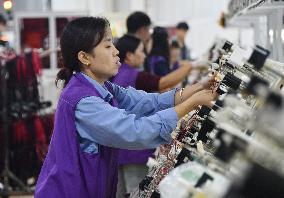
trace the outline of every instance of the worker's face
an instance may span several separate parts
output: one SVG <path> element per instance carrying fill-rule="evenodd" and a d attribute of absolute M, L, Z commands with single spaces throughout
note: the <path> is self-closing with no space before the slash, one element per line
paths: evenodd
<path fill-rule="evenodd" d="M 139 46 L 137 48 L 134 53 L 129 53 L 129 56 L 128 57 L 132 66 L 136 67 L 140 67 L 143 64 L 146 57 L 145 53 L 144 52 L 144 46 L 142 42 L 140 42 Z"/>
<path fill-rule="evenodd" d="M 111 29 L 108 27 L 106 31 L 105 35 L 101 42 L 89 53 L 87 53 L 87 56 L 89 65 L 83 67 L 86 69 L 87 74 L 92 75 L 92 77 L 100 82 L 104 81 L 117 74 L 119 66 L 120 66 L 119 58 L 118 56 L 119 52 L 115 47 L 113 43 L 113 38 L 111 33 Z"/>
<path fill-rule="evenodd" d="M 178 38 L 178 39 L 182 40 L 186 40 L 185 39 L 187 32 L 187 31 L 182 29 L 178 29 L 176 30 L 176 34 Z"/>
<path fill-rule="evenodd" d="M 145 27 L 141 27 L 139 30 L 139 35 L 140 39 L 144 42 L 142 43 L 145 43 L 149 40 L 151 35 L 150 34 L 150 26 L 143 26 Z"/>

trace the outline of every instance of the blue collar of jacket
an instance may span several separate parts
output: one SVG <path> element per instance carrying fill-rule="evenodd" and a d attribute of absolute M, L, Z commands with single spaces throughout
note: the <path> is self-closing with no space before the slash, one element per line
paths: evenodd
<path fill-rule="evenodd" d="M 103 84 L 103 86 L 100 84 L 98 82 L 87 75 L 81 72 L 83 75 L 95 88 L 106 102 L 110 102 L 110 101 L 113 97 L 113 96 L 107 89 Z"/>

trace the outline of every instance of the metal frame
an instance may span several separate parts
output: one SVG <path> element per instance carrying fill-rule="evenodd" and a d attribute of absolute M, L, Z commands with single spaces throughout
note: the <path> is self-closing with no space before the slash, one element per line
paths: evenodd
<path fill-rule="evenodd" d="M 281 33 L 283 28 L 283 18 L 284 10 L 282 9 L 275 9 L 272 14 L 271 17 L 268 27 L 274 30 L 274 39 L 275 39 L 273 43 L 273 51 L 272 49 L 274 59 L 280 61 L 280 62 L 284 62 L 283 51 L 283 42 L 281 37 Z"/>
<path fill-rule="evenodd" d="M 284 3 L 283 1 L 269 0 L 231 0 L 229 3 L 228 9 L 229 11 L 229 17 L 231 18 L 237 16 L 245 15 L 249 13 L 253 13 L 263 9 L 267 10 L 268 9 L 275 9 L 280 7 L 284 7 Z"/>
<path fill-rule="evenodd" d="M 284 3 L 284 1 L 264 0 L 231 0 L 229 7 L 229 11 L 230 11 L 228 20 L 230 24 L 234 26 L 245 25 L 250 26 L 252 25 L 254 29 L 254 33 L 255 43 L 260 45 L 272 51 L 270 57 L 275 60 L 282 62 L 284 62 L 284 56 L 283 43 L 281 35 L 283 28 Z"/>
<path fill-rule="evenodd" d="M 15 13 L 14 20 L 15 28 L 14 26 L 15 38 L 15 42 L 14 44 L 16 52 L 19 54 L 21 49 L 20 37 L 21 29 L 21 22 L 20 24 L 21 19 L 28 18 L 47 18 L 49 22 L 49 44 L 51 52 L 50 57 L 50 69 L 45 69 L 53 71 L 57 70 L 57 63 L 56 42 L 56 18 L 61 17 L 80 17 L 89 15 L 87 11 L 82 12 L 78 12 L 74 11 L 75 12 L 30 12 L 32 13 L 24 12 L 19 12 Z"/>

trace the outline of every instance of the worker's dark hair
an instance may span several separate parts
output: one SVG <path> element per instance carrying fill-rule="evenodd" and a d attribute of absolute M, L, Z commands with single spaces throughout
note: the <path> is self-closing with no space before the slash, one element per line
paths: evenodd
<path fill-rule="evenodd" d="M 82 65 L 78 58 L 78 53 L 81 51 L 87 52 L 91 52 L 93 48 L 94 48 L 101 42 L 105 35 L 107 29 L 110 25 L 107 19 L 99 17 L 83 17 L 74 20 L 68 23 L 64 29 L 60 39 L 60 43 L 62 58 L 62 69 L 58 72 L 56 82 L 56 86 L 59 79 L 64 81 L 64 87 L 68 83 L 74 71 L 75 72 L 79 72 Z"/>
<path fill-rule="evenodd" d="M 186 31 L 189 30 L 189 27 L 187 23 L 185 22 L 182 22 L 178 23 L 176 27 L 177 29 L 181 29 Z"/>
<path fill-rule="evenodd" d="M 142 41 L 138 38 L 134 36 L 126 34 L 119 39 L 118 40 L 116 44 L 116 47 L 119 52 L 119 57 L 121 62 L 124 62 L 126 57 L 128 51 L 129 52 L 134 53 L 138 47 L 139 45 Z"/>
<path fill-rule="evenodd" d="M 146 13 L 138 11 L 129 15 L 126 22 L 127 29 L 128 33 L 134 34 L 135 33 L 142 27 L 146 27 L 151 25 L 151 21 L 149 16 Z"/>
<path fill-rule="evenodd" d="M 150 56 L 156 55 L 157 56 L 163 56 L 166 60 L 168 64 L 169 62 L 170 51 L 169 47 L 168 38 L 169 38 L 168 33 L 166 29 L 162 27 L 157 27 L 159 26 L 155 27 L 152 36 L 152 49 L 150 53 Z"/>

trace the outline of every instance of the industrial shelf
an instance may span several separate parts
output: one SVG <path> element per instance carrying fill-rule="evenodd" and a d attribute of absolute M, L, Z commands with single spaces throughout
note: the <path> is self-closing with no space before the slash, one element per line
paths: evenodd
<path fill-rule="evenodd" d="M 249 15 L 262 14 L 266 12 L 267 11 L 268 12 L 272 10 L 270 9 L 277 9 L 284 8 L 284 0 L 231 0 L 228 7 L 228 19 L 232 19 L 241 16 L 245 16 Z"/>

